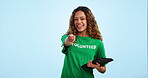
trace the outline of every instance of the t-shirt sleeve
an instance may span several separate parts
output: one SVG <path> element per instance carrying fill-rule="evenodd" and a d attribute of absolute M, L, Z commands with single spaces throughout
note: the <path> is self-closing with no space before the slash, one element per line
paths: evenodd
<path fill-rule="evenodd" d="M 97 52 L 95 58 L 95 59 L 102 58 L 106 58 L 105 50 L 103 42 L 101 41 L 98 46 Z"/>
<path fill-rule="evenodd" d="M 68 46 L 64 46 L 64 42 L 68 35 L 63 35 L 61 39 L 62 43 L 62 47 L 63 47 L 62 49 L 62 53 L 66 54 L 68 51 Z"/>

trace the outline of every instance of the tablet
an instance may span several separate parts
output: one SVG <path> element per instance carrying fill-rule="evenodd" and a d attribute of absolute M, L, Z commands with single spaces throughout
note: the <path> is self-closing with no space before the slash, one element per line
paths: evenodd
<path fill-rule="evenodd" d="M 98 58 L 100 59 L 96 59 L 91 62 L 94 64 L 96 64 L 97 61 L 100 65 L 101 66 L 103 66 L 108 63 L 114 60 L 111 58 Z M 88 67 L 87 64 L 85 64 L 81 66 L 84 70 L 94 69 L 92 67 Z"/>

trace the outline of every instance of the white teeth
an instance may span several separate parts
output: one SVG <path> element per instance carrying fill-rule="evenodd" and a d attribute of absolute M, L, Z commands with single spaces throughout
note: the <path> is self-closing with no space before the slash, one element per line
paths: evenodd
<path fill-rule="evenodd" d="M 78 27 L 82 27 L 84 25 L 78 25 Z"/>

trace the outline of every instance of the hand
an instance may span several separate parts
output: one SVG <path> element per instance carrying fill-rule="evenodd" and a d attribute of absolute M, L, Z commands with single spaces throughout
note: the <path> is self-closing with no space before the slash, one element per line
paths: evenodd
<path fill-rule="evenodd" d="M 100 65 L 97 61 L 96 64 L 93 64 L 91 59 L 87 64 L 88 67 L 96 68 L 100 67 Z"/>
<path fill-rule="evenodd" d="M 72 45 L 75 40 L 75 35 L 71 34 L 69 34 L 64 43 L 66 47 L 67 46 L 68 46 Z"/>
<path fill-rule="evenodd" d="M 97 61 L 96 64 L 93 64 L 92 61 L 89 61 L 87 64 L 88 67 L 96 68 L 100 73 L 105 73 L 106 69 L 106 66 L 100 66 L 100 65 Z"/>
<path fill-rule="evenodd" d="M 71 34 L 69 34 L 67 39 L 68 39 L 69 42 L 74 42 L 75 40 L 75 35 Z"/>

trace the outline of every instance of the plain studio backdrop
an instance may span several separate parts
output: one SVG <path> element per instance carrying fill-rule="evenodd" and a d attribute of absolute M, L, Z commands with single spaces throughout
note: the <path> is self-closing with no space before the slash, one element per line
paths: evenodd
<path fill-rule="evenodd" d="M 0 78 L 60 78 L 64 60 L 64 54 L 61 53 L 62 46 L 61 40 L 61 36 L 65 34 L 68 28 L 70 16 L 73 10 L 79 6 L 86 6 L 91 9 L 99 26 L 99 28 L 103 36 L 103 40 L 105 47 L 107 57 L 111 57 L 115 60 L 107 65 L 107 70 L 105 74 L 98 73 L 97 70 L 94 70 L 95 77 L 98 78 L 147 78 L 147 0 L 52 0 L 54 1 L 48 0 L 0 0 Z"/>

